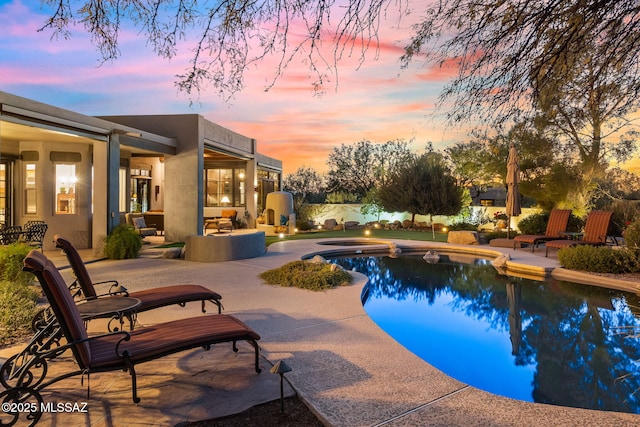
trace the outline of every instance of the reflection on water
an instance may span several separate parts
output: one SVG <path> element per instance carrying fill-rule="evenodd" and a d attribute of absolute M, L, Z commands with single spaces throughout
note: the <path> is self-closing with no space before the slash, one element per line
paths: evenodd
<path fill-rule="evenodd" d="M 583 408 L 640 413 L 640 340 L 619 332 L 621 327 L 635 326 L 640 328 L 640 298 L 636 294 L 552 280 L 542 282 L 500 275 L 488 261 L 460 255 L 442 255 L 438 264 L 429 264 L 419 255 L 405 255 L 393 258 L 387 256 L 335 259 L 341 266 L 369 275 L 369 284 L 363 292 L 363 304 L 370 317 L 382 328 L 404 346 L 434 366 L 458 380 L 490 392 L 522 400 Z"/>

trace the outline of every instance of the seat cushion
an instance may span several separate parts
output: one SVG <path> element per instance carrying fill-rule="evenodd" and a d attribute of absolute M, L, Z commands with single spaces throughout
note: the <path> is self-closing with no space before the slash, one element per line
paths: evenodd
<path fill-rule="evenodd" d="M 141 305 L 137 311 L 142 311 L 149 310 L 160 307 L 185 302 L 208 300 L 212 299 L 217 300 L 222 299 L 221 295 L 200 285 L 185 284 L 183 285 L 175 285 L 150 289 L 129 293 L 130 297 L 141 299 Z"/>
<path fill-rule="evenodd" d="M 180 351 L 218 343 L 247 340 L 254 341 L 260 340 L 260 336 L 247 325 L 233 316 L 221 314 L 214 314 L 181 319 L 130 331 L 131 340 L 120 343 L 119 352 L 127 351 L 133 364 L 151 360 Z M 91 355 L 91 364 L 90 368 L 98 370 L 122 366 L 123 362 L 121 358 L 116 356 L 115 349 L 116 344 L 124 336 L 120 334 L 113 334 L 90 341 Z"/>

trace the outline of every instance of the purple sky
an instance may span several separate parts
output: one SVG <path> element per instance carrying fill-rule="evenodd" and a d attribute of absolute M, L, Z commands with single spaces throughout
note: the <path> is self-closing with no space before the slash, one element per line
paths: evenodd
<path fill-rule="evenodd" d="M 410 15 L 399 22 L 393 17 L 381 25 L 379 52 L 372 48 L 361 66 L 357 54 L 340 62 L 338 86 L 331 82 L 323 96 L 314 96 L 306 65 L 296 60 L 269 92 L 263 91 L 273 73 L 275 64 L 268 59 L 247 70 L 246 88 L 227 104 L 212 91 L 203 91 L 196 103 L 176 89 L 174 75 L 183 73 L 188 64 L 189 46 L 182 42 L 178 55 L 170 61 L 155 56 L 136 29 L 126 27 L 119 37 L 121 56 L 116 61 L 100 65 L 99 55 L 84 32 L 74 31 L 70 39 L 52 39 L 49 31 L 37 32 L 48 16 L 38 1 L 0 0 L 0 90 L 89 115 L 198 113 L 210 120 L 256 140 L 260 152 L 283 160 L 285 174 L 305 165 L 324 172 L 328 155 L 332 148 L 343 143 L 350 144 L 366 139 L 376 142 L 398 139 L 413 140 L 412 148 L 420 153 L 429 141 L 439 150 L 450 144 L 468 140 L 468 128 L 449 128 L 434 114 L 434 104 L 448 76 L 448 70 L 415 63 L 407 69 L 401 69 L 399 59 L 410 31 L 411 20 L 419 19 L 419 14 Z"/>
<path fill-rule="evenodd" d="M 273 76 L 274 64 L 266 60 L 246 73 L 246 89 L 227 104 L 212 91 L 203 93 L 192 105 L 187 95 L 178 92 L 174 84 L 174 75 L 183 72 L 188 65 L 189 50 L 184 49 L 170 61 L 155 56 L 135 29 L 127 29 L 119 36 L 121 57 L 114 62 L 100 65 L 98 53 L 82 31 L 74 31 L 70 39 L 52 39 L 49 31 L 37 32 L 47 17 L 37 1 L 0 0 L 0 71 L 1 79 L 0 90 L 90 115 L 198 113 L 210 120 L 257 140 L 260 152 L 283 160 L 286 174 L 303 165 L 324 171 L 328 154 L 335 145 L 350 144 L 366 139 L 379 143 L 395 139 L 414 140 L 412 147 L 421 152 L 429 141 L 437 148 L 466 139 L 467 130 L 447 128 L 432 116 L 434 103 L 447 76 L 444 72 L 417 64 L 409 69 L 401 70 L 399 59 L 409 31 L 410 20 L 406 19 L 399 26 L 390 19 L 381 35 L 380 51 L 369 51 L 364 65 L 359 67 L 357 57 L 340 62 L 338 86 L 333 81 L 324 95 L 314 96 L 306 65 L 296 60 L 270 91 L 263 91 L 268 78 Z"/>

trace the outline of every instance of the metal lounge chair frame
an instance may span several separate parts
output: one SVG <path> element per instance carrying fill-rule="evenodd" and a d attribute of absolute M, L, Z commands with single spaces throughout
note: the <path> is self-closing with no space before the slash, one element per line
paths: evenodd
<path fill-rule="evenodd" d="M 604 246 L 607 242 L 607 232 L 613 212 L 611 211 L 591 211 L 587 217 L 585 225 L 584 234 L 581 240 L 554 240 L 546 242 L 545 246 L 546 246 L 545 256 L 548 256 L 549 248 L 558 249 L 580 245 Z"/>
<path fill-rule="evenodd" d="M 100 297 L 124 295 L 141 300 L 141 306 L 137 308 L 137 312 L 150 310 L 165 306 L 177 304 L 184 307 L 187 302 L 201 301 L 201 311 L 206 314 L 206 302 L 210 301 L 218 307 L 218 314 L 222 313 L 221 295 L 203 286 L 194 284 L 181 284 L 138 291 L 129 293 L 115 281 L 92 282 L 88 272 L 78 252 L 71 242 L 59 235 L 54 235 L 54 244 L 64 252 L 74 273 L 76 279 L 70 286 L 71 291 L 80 292 L 85 299 L 92 299 Z M 108 293 L 103 295 L 97 293 L 94 285 L 106 285 L 110 285 Z"/>
<path fill-rule="evenodd" d="M 521 244 L 529 244 L 533 253 L 535 249 L 540 243 L 554 240 L 562 239 L 561 233 L 566 231 L 570 215 L 571 215 L 571 210 L 555 209 L 551 211 L 544 235 L 520 235 L 514 237 L 514 250 L 523 245 Z"/>
<path fill-rule="evenodd" d="M 24 270 L 33 273 L 38 279 L 55 315 L 57 328 L 66 340 L 66 344 L 49 348 L 43 347 L 30 353 L 24 365 L 15 370 L 18 374 L 11 386 L 0 394 L 2 402 L 25 402 L 29 400 L 42 402 L 41 391 L 46 387 L 63 379 L 78 375 L 88 375 L 97 372 L 124 371 L 130 373 L 132 384 L 132 398 L 134 403 L 139 403 L 135 365 L 187 350 L 202 347 L 207 351 L 214 344 L 230 342 L 237 353 L 236 341 L 245 341 L 253 346 L 255 357 L 255 371 L 260 374 L 258 341 L 261 336 L 234 316 L 222 314 L 179 319 L 128 332 L 120 331 L 89 337 L 85 325 L 71 294 L 56 266 L 41 253 L 33 249 L 24 260 Z M 70 349 L 78 369 L 63 373 L 54 378 L 47 379 L 47 360 L 57 357 Z M 17 412 L 12 414 L 17 418 L 23 415 L 37 422 L 41 415 L 37 409 L 28 413 Z"/>

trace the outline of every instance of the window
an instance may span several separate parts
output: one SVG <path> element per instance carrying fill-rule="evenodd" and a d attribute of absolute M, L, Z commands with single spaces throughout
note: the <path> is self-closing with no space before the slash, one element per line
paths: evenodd
<path fill-rule="evenodd" d="M 25 195 L 24 210 L 25 214 L 36 214 L 37 212 L 36 193 L 37 195 L 36 186 L 36 164 L 32 163 L 26 163 L 25 166 Z"/>
<path fill-rule="evenodd" d="M 246 205 L 246 189 L 245 168 L 235 168 L 233 169 L 205 169 L 205 181 L 204 185 L 205 197 L 205 206 L 212 207 L 240 207 Z"/>
<path fill-rule="evenodd" d="M 75 164 L 55 164 L 55 171 L 56 200 L 55 213 L 57 214 L 76 214 L 76 185 L 77 181 Z"/>

